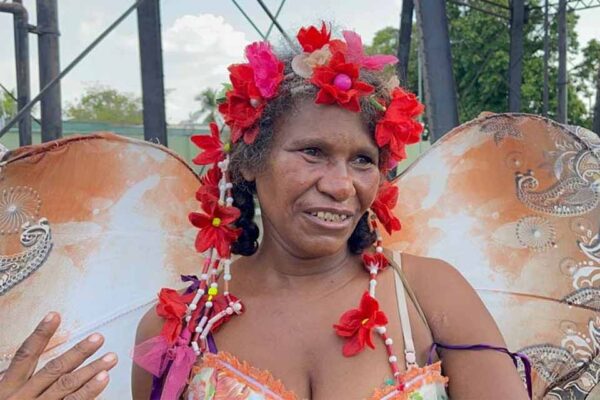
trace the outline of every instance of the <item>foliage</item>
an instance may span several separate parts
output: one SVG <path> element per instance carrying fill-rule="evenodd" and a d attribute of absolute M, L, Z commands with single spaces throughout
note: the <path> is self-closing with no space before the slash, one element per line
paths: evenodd
<path fill-rule="evenodd" d="M 474 118 L 483 111 L 504 112 L 508 111 L 508 92 L 510 31 L 506 20 L 466 7 L 447 2 L 447 8 L 454 77 L 456 82 L 459 119 L 464 122 Z M 543 114 L 543 44 L 544 32 L 543 27 L 544 15 L 539 0 L 529 2 L 528 18 L 524 30 L 524 45 L 523 76 L 521 88 L 521 112 Z M 570 84 L 568 88 L 568 123 L 589 127 L 591 123 L 588 111 L 581 97 L 589 96 L 594 71 L 598 71 L 597 56 L 600 46 L 596 40 L 584 49 L 585 66 L 572 71 Z M 558 18 L 551 18 L 549 33 L 550 44 L 549 61 L 549 118 L 555 118 L 557 106 L 558 54 Z M 388 27 L 377 32 L 366 52 L 396 54 L 398 42 L 398 28 Z M 418 93 L 417 64 L 419 41 L 416 25 L 412 32 L 407 88 Z M 570 12 L 567 16 L 568 22 L 568 55 L 570 63 L 578 53 L 579 46 L 575 29 L 577 16 Z M 497 0 L 496 3 L 508 6 L 510 0 Z M 475 1 L 479 7 L 484 8 L 487 4 Z"/>
<path fill-rule="evenodd" d="M 121 124 L 139 125 L 143 123 L 141 98 L 128 93 L 122 93 L 109 87 L 97 84 L 86 88 L 83 96 L 74 103 L 67 106 L 66 113 L 67 117 L 75 120 L 89 122 L 105 122 Z"/>
<path fill-rule="evenodd" d="M 17 110 L 17 104 L 13 97 L 16 97 L 14 91 L 11 91 L 11 95 L 4 91 L 0 92 L 0 116 L 6 120 L 10 120 L 16 114 Z"/>
<path fill-rule="evenodd" d="M 201 123 L 206 124 L 216 121 L 216 116 L 218 105 L 218 91 L 211 88 L 207 88 L 199 94 L 194 97 L 194 100 L 200 102 L 200 108 L 196 111 L 190 114 L 189 118 L 188 123 L 192 123 L 200 121 Z"/>

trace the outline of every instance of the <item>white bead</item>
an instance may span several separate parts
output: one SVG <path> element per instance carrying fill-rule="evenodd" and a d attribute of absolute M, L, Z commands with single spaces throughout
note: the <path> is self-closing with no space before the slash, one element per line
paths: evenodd
<path fill-rule="evenodd" d="M 201 275 L 201 280 L 207 280 L 208 278 L 208 274 L 204 273 L 202 274 Z"/>
<path fill-rule="evenodd" d="M 191 319 L 191 315 L 189 315 L 185 317 L 186 322 L 187 322 L 188 324 Z"/>
<path fill-rule="evenodd" d="M 415 352 L 405 352 L 406 359 L 407 363 L 411 364 L 416 362 L 416 357 L 414 353 Z"/>
<path fill-rule="evenodd" d="M 201 333 L 202 332 L 202 328 L 199 324 L 195 329 L 196 334 L 197 333 Z"/>
<path fill-rule="evenodd" d="M 226 188 L 228 189 L 232 189 L 233 185 L 231 182 L 227 182 L 229 183 L 226 183 Z"/>
<path fill-rule="evenodd" d="M 393 355 L 391 356 L 390 356 L 388 360 L 389 360 L 390 363 L 394 363 L 397 362 L 397 357 Z"/>
<path fill-rule="evenodd" d="M 383 251 L 383 247 L 379 246 L 376 247 L 376 252 L 378 253 L 382 253 Z"/>
<path fill-rule="evenodd" d="M 229 292 L 228 291 L 224 291 L 223 295 L 224 293 L 224 296 L 228 296 L 229 294 Z"/>
<path fill-rule="evenodd" d="M 235 312 L 239 312 L 242 308 L 242 305 L 239 303 L 235 303 L 233 306 L 233 308 Z"/>
<path fill-rule="evenodd" d="M 226 203 L 229 207 L 230 206 L 233 204 L 234 200 L 232 197 L 227 197 L 226 199 Z"/>
<path fill-rule="evenodd" d="M 369 271 L 371 273 L 369 274 L 376 275 L 378 272 L 378 268 L 376 267 L 371 267 Z"/>
<path fill-rule="evenodd" d="M 229 266 L 230 266 L 232 262 L 231 259 L 226 259 L 223 261 L 224 265 Z"/>
<path fill-rule="evenodd" d="M 233 314 L 234 312 L 233 308 L 229 307 L 226 308 L 226 313 L 229 315 Z"/>
<path fill-rule="evenodd" d="M 214 282 L 210 284 L 211 288 L 216 288 L 218 287 L 218 283 L 216 282 Z"/>
<path fill-rule="evenodd" d="M 389 346 L 393 344 L 393 342 L 392 338 L 388 338 L 385 340 L 385 344 Z"/>
<path fill-rule="evenodd" d="M 207 308 L 211 308 L 213 305 L 214 304 L 210 301 L 207 301 L 205 305 Z"/>
<path fill-rule="evenodd" d="M 230 281 L 232 279 L 232 275 L 230 274 L 224 274 L 224 280 L 226 281 Z"/>
<path fill-rule="evenodd" d="M 381 335 L 386 333 L 386 327 L 384 326 L 378 326 L 374 329 L 376 329 L 377 333 L 381 334 Z"/>
<path fill-rule="evenodd" d="M 371 286 L 376 286 L 377 284 L 377 280 L 373 279 L 371 279 L 369 283 Z"/>
<path fill-rule="evenodd" d="M 218 167 L 222 169 L 224 165 L 224 162 L 223 161 L 219 161 L 217 164 Z"/>
<path fill-rule="evenodd" d="M 193 311 L 197 309 L 197 305 L 193 303 L 192 303 L 188 305 L 189 309 Z"/>

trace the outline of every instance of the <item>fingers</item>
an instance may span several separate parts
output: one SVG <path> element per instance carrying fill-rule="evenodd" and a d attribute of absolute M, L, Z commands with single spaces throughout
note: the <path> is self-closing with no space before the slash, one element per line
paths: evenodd
<path fill-rule="evenodd" d="M 2 389 L 9 387 L 16 389 L 18 388 L 29 379 L 35 370 L 40 356 L 41 355 L 60 324 L 60 317 L 58 313 L 50 312 L 38 325 L 33 332 L 23 343 L 18 349 L 7 370 L 2 381 Z"/>
<path fill-rule="evenodd" d="M 80 399 L 88 399 L 93 398 L 104 389 L 108 381 L 108 376 L 107 371 L 113 368 L 117 363 L 117 358 L 115 353 L 108 353 L 103 357 L 94 361 L 88 365 L 77 370 L 62 376 L 47 390 L 39 397 L 39 400 L 51 400 L 67 398 Z"/>
<path fill-rule="evenodd" d="M 26 388 L 23 388 L 23 396 L 37 397 L 53 384 L 55 381 L 79 367 L 83 362 L 93 354 L 102 346 L 104 339 L 100 334 L 94 333 L 58 357 L 49 361 L 44 367 L 34 374 L 28 383 Z M 73 387 L 74 383 L 68 380 L 72 378 L 63 378 L 61 385 L 67 385 L 73 390 L 78 388 Z"/>
<path fill-rule="evenodd" d="M 82 387 L 77 391 L 64 397 L 64 400 L 83 400 L 94 399 L 105 389 L 109 382 L 109 377 L 107 371 L 102 371 L 96 375 Z"/>

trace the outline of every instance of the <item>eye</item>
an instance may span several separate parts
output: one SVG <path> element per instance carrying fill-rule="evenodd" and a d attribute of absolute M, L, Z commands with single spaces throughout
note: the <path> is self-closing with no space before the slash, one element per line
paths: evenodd
<path fill-rule="evenodd" d="M 320 149 L 315 147 L 309 147 L 301 150 L 302 153 L 308 156 L 313 157 L 317 157 L 321 155 L 322 153 Z"/>
<path fill-rule="evenodd" d="M 357 164 L 366 166 L 375 164 L 374 160 L 370 157 L 366 155 L 358 155 L 355 160 L 355 161 Z"/>

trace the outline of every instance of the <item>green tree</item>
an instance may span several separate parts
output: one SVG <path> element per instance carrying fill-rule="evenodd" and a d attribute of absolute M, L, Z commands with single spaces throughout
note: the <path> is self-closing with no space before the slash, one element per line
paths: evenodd
<path fill-rule="evenodd" d="M 460 121 L 464 122 L 474 118 L 483 111 L 506 112 L 508 108 L 508 90 L 510 33 L 505 20 L 485 14 L 465 6 L 461 6 L 448 2 L 447 7 L 454 77 L 457 85 L 457 95 Z M 530 8 L 524 34 L 523 82 L 521 88 L 522 112 L 541 114 L 543 109 L 543 9 L 539 7 L 540 0 L 529 1 Z M 557 22 L 555 18 L 550 25 L 549 114 L 552 119 L 556 114 L 557 105 L 558 37 Z M 588 112 L 581 98 L 581 91 L 578 85 L 571 84 L 568 91 L 569 123 L 585 126 L 589 126 Z M 398 30 L 390 26 L 377 32 L 371 45 L 366 47 L 368 53 L 379 53 L 396 54 Z M 417 58 L 419 43 L 418 28 L 413 26 L 408 72 L 408 88 L 414 92 L 418 91 Z M 575 28 L 578 17 L 573 13 L 568 13 L 569 32 L 569 41 L 568 55 L 571 61 L 577 53 L 579 48 Z M 498 0 L 497 3 L 508 6 L 509 0 Z M 482 8 L 487 4 L 476 2 Z M 576 82 L 573 76 L 572 83 Z"/>
<path fill-rule="evenodd" d="M 582 50 L 583 60 L 573 69 L 573 74 L 577 85 L 578 91 L 588 102 L 591 106 L 595 101 L 596 93 L 600 85 L 600 41 L 592 38 Z M 594 117 L 593 112 L 593 106 L 592 106 L 588 115 L 588 120 L 586 125 L 591 125 L 591 122 Z M 600 115 L 595 117 L 600 119 Z"/>
<path fill-rule="evenodd" d="M 122 93 L 109 87 L 101 85 L 94 85 L 87 88 L 82 97 L 74 103 L 68 105 L 66 111 L 67 117 L 78 121 L 95 122 L 107 122 L 121 124 L 134 124 L 138 125 L 143 123 L 141 99 L 129 93 Z"/>
<path fill-rule="evenodd" d="M 14 99 L 15 95 L 14 91 L 11 91 L 10 94 L 4 91 L 0 95 L 0 118 L 4 118 L 6 120 L 10 119 L 16 114 L 17 110 L 17 104 Z"/>
<path fill-rule="evenodd" d="M 195 101 L 200 102 L 200 107 L 198 110 L 191 113 L 187 122 L 190 123 L 200 122 L 206 124 L 216 121 L 216 115 L 218 107 L 218 91 L 211 88 L 207 88 L 193 98 Z"/>

